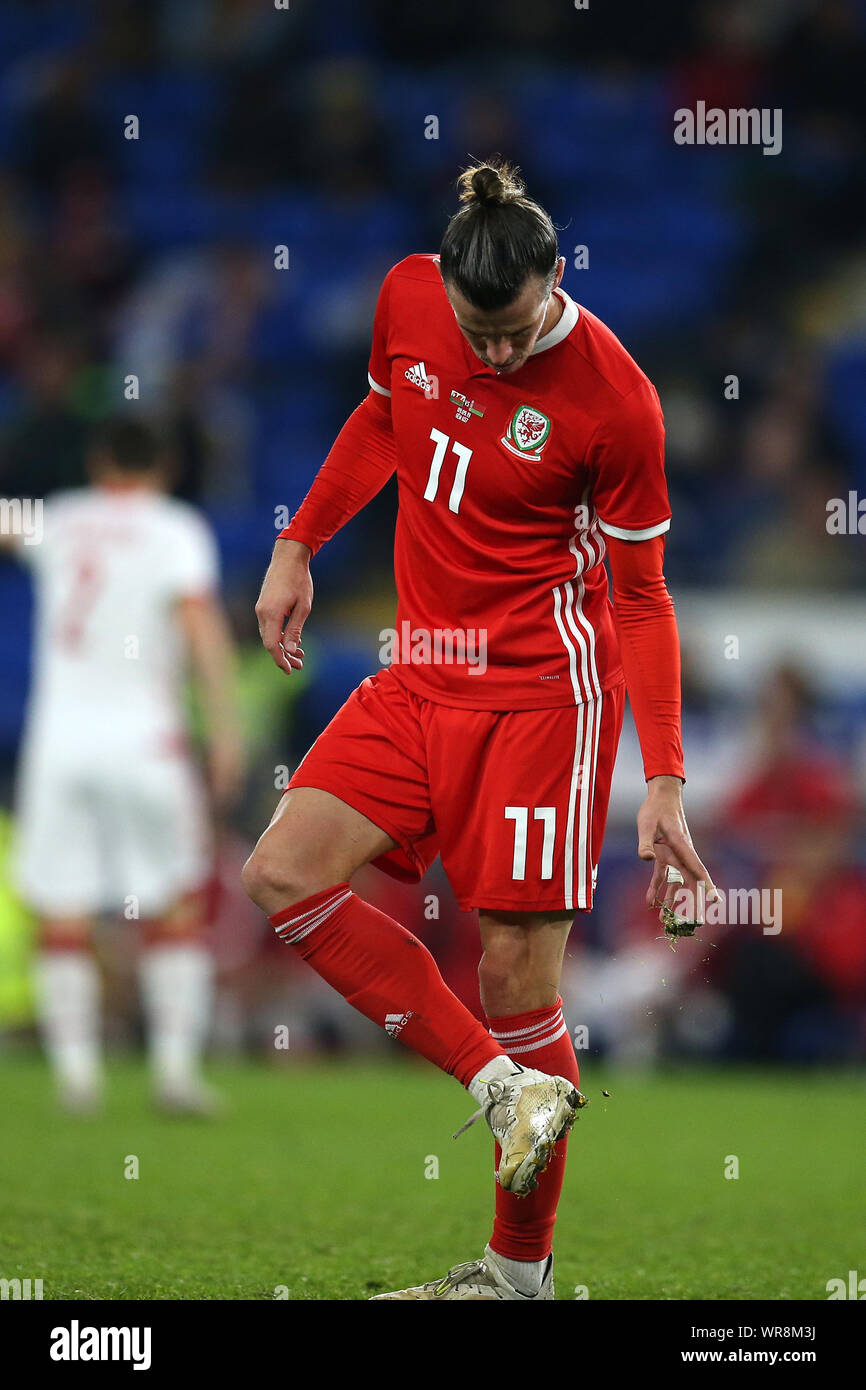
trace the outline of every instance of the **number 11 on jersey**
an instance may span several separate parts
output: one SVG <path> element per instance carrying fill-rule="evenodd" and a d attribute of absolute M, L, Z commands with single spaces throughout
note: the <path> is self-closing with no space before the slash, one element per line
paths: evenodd
<path fill-rule="evenodd" d="M 457 515 L 463 493 L 467 470 L 473 450 L 456 441 L 451 442 L 451 438 L 436 428 L 432 428 L 429 436 L 436 444 L 424 496 L 425 500 L 434 501 L 438 491 L 440 475 L 446 452 L 450 442 L 452 451 L 457 455 L 458 461 L 448 504 L 449 509 Z"/>

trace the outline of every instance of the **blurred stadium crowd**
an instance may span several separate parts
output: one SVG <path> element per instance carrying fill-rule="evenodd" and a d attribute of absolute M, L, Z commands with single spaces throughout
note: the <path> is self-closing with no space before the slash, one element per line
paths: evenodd
<path fill-rule="evenodd" d="M 221 828 L 213 897 L 214 941 L 222 982 L 214 1031 L 222 1046 L 268 1050 L 276 1022 L 294 1027 L 290 1058 L 357 1043 L 390 1047 L 280 948 L 238 887 L 239 866 L 273 809 L 280 766 L 293 767 L 348 692 L 377 665 L 377 631 L 391 622 L 390 536 L 396 496 L 392 485 L 317 557 L 308 667 L 301 680 L 282 680 L 258 646 L 252 607 L 274 538 L 276 508 L 295 509 L 343 421 L 363 394 L 374 299 L 388 266 L 415 250 L 435 250 L 454 203 L 453 179 L 466 158 L 499 151 L 522 167 L 531 195 L 548 207 L 560 232 L 568 292 L 611 325 L 657 385 L 666 414 L 673 517 L 666 564 L 672 592 L 705 595 L 737 635 L 737 595 L 767 610 L 794 597 L 785 652 L 732 674 L 720 648 L 709 657 L 684 623 L 686 767 L 701 765 L 700 794 L 686 803 L 717 882 L 783 889 L 784 930 L 720 927 L 670 953 L 642 902 L 647 872 L 633 860 L 633 818 L 642 790 L 638 763 L 627 755 L 602 863 L 598 911 L 575 927 L 567 981 L 571 1019 L 589 1025 L 591 1049 L 642 1062 L 673 1055 L 764 1059 L 852 1059 L 866 1054 L 866 869 L 861 836 L 866 770 L 866 668 L 837 680 L 802 655 L 813 629 L 796 615 L 856 602 L 866 583 L 864 538 L 827 533 L 827 500 L 866 490 L 866 83 L 866 4 L 861 0 L 748 0 L 649 7 L 632 1 L 580 10 L 561 0 L 408 6 L 400 0 L 293 0 L 286 10 L 262 0 L 6 1 L 0 17 L 0 496 L 43 496 L 80 483 L 92 423 L 125 407 L 124 379 L 137 375 L 141 400 L 128 406 L 158 422 L 174 448 L 177 493 L 203 509 L 218 537 L 239 650 L 239 695 L 250 749 L 246 793 Z M 436 870 L 419 889 L 399 887 L 371 871 L 358 886 L 428 941 L 452 986 L 477 1008 L 477 933 Z M 24 572 L 0 562 L 0 738 L 5 840 L 27 687 L 30 597 Z M 676 146 L 672 112 L 700 100 L 714 106 L 782 108 L 783 151 Z M 26 1025 L 26 917 L 6 887 L 0 895 L 0 1024 Z M 113 926 L 100 947 L 114 981 L 113 1034 L 130 1042 L 126 947 Z M 274 268 L 278 245 L 289 249 L 289 269 Z"/>

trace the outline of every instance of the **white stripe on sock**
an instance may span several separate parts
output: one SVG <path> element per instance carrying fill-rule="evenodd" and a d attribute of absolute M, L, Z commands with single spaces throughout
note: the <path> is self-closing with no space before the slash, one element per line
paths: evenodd
<path fill-rule="evenodd" d="M 322 911 L 327 909 L 334 905 L 338 895 L 338 890 L 334 890 L 333 895 L 324 902 L 316 907 L 292 917 L 276 928 L 277 935 L 287 929 L 294 930 Z"/>
<path fill-rule="evenodd" d="M 551 1036 L 532 1042 L 510 1047 L 509 1052 L 510 1056 L 536 1051 L 553 1043 L 563 1036 L 567 1034 L 568 1030 L 564 1022 L 562 1024 L 558 1031 Z"/>
<path fill-rule="evenodd" d="M 491 1034 L 497 1042 L 502 1042 L 512 1038 L 517 1039 L 531 1037 L 562 1021 L 562 1009 L 560 1006 L 552 1017 L 522 1029 L 499 1031 L 491 1029 Z"/>
<path fill-rule="evenodd" d="M 327 904 L 319 910 L 302 914 L 299 918 L 291 920 L 276 930 L 280 939 L 290 944 L 296 944 L 332 916 L 336 909 L 351 897 L 351 889 Z M 306 920 L 312 916 L 312 920 Z"/>

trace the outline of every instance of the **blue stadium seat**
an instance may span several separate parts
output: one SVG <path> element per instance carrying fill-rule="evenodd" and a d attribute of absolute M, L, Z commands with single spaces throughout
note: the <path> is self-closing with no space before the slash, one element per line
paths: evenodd
<path fill-rule="evenodd" d="M 93 6 L 73 0 L 54 0 L 36 5 L 30 0 L 5 0 L 0 7 L 0 53 L 4 64 L 10 67 L 21 60 L 31 61 L 36 58 L 63 53 L 79 46 L 92 33 L 96 20 Z"/>
<path fill-rule="evenodd" d="M 845 343 L 833 352 L 828 361 L 826 373 L 827 410 L 830 421 L 847 452 L 849 466 L 852 472 L 852 483 L 861 493 L 866 492 L 866 339 L 860 338 Z"/>
<path fill-rule="evenodd" d="M 219 100 L 220 84 L 212 76 L 196 71 L 177 71 L 154 75 L 114 77 L 101 83 L 95 94 L 96 105 L 108 131 L 116 131 L 116 153 L 121 166 L 131 184 L 148 187 L 152 198 L 155 187 L 177 184 L 194 177 L 208 155 L 206 143 L 211 121 Z M 140 127 L 138 140 L 124 139 L 124 121 L 128 115 L 138 116 Z"/>
<path fill-rule="evenodd" d="M 9 758 L 17 749 L 21 736 L 30 672 L 32 593 L 30 577 L 24 569 L 12 560 L 0 560 L 0 610 L 5 616 L 0 628 L 0 670 L 4 673 L 0 683 L 0 756 Z"/>

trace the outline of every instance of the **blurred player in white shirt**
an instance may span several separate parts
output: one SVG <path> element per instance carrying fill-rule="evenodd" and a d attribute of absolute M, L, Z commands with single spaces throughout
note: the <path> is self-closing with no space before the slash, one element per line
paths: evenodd
<path fill-rule="evenodd" d="M 102 1086 L 100 978 L 90 947 L 94 919 L 107 914 L 139 919 L 141 930 L 140 978 L 155 1099 L 162 1108 L 177 1112 L 206 1112 L 215 1099 L 201 1080 L 200 1057 L 211 1004 L 211 958 L 204 942 L 204 887 L 211 870 L 210 826 L 205 787 L 188 749 L 183 690 L 188 667 L 197 681 L 207 725 L 210 794 L 217 809 L 231 801 L 242 775 L 242 756 L 232 696 L 232 642 L 217 591 L 218 563 L 214 537 L 193 508 L 164 494 L 166 471 L 156 438 L 145 424 L 122 418 L 100 428 L 89 457 L 91 486 L 53 496 L 44 505 L 42 542 L 15 547 L 33 571 L 36 596 L 35 667 L 19 770 L 17 880 L 25 900 L 40 917 L 38 1004 L 44 1040 L 63 1104 L 78 1111 L 98 1107 Z"/>

